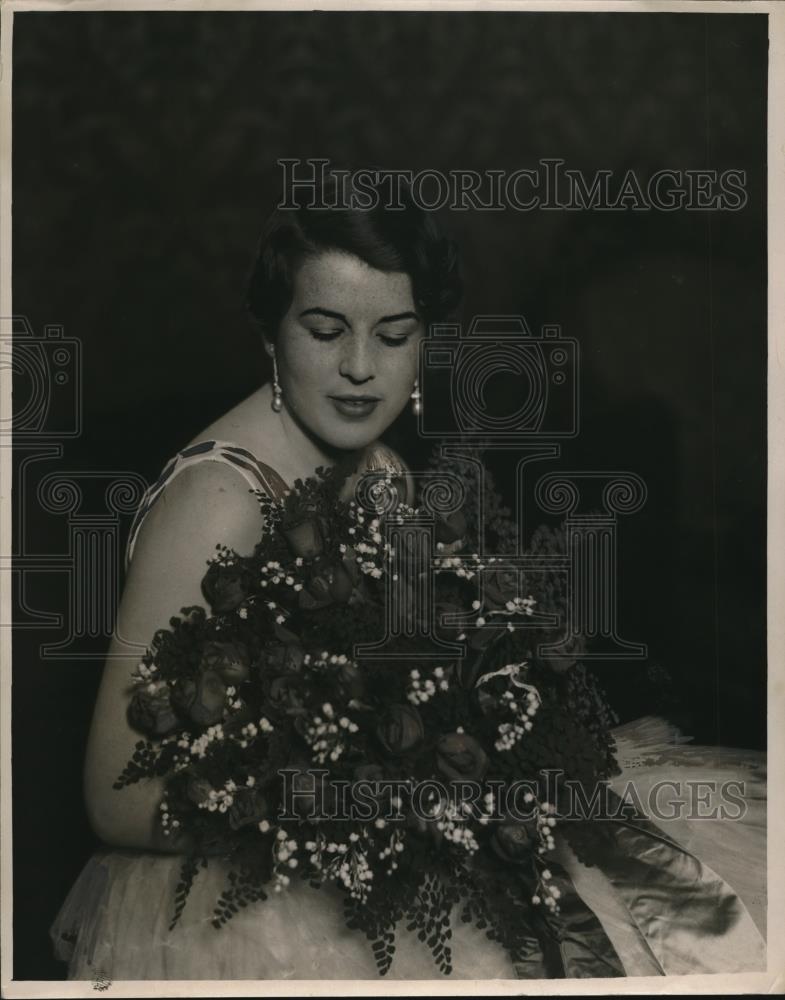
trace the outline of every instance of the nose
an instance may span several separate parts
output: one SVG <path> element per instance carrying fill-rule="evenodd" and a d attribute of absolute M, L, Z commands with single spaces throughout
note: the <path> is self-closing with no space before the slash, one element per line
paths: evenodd
<path fill-rule="evenodd" d="M 368 337 L 356 333 L 347 340 L 347 346 L 342 356 L 339 368 L 340 374 L 356 384 L 362 384 L 371 380 L 375 377 L 375 365 L 372 348 Z"/>

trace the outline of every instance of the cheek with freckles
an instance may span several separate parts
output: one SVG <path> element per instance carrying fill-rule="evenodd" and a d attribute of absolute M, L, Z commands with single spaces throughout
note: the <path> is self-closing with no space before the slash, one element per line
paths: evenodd
<path fill-rule="evenodd" d="M 306 399 L 315 395 L 324 395 L 330 385 L 331 373 L 337 366 L 337 359 L 331 356 L 334 352 L 330 344 L 315 344 L 313 339 L 286 332 L 279 339 L 278 355 L 281 381 L 289 401 L 301 398 Z"/>

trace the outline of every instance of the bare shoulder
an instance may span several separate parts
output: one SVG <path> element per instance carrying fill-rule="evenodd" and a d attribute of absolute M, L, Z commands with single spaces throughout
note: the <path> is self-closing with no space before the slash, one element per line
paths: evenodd
<path fill-rule="evenodd" d="M 186 548 L 205 560 L 214 553 L 217 544 L 224 544 L 244 554 L 250 554 L 261 533 L 263 523 L 258 501 L 244 477 L 228 463 L 206 460 L 183 468 L 167 485 L 145 518 L 140 529 L 133 561 L 153 559 L 157 563 L 164 563 L 167 558 L 181 557 Z"/>

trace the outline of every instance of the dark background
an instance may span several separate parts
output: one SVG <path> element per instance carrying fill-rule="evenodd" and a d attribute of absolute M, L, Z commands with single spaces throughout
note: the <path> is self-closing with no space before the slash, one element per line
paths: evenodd
<path fill-rule="evenodd" d="M 740 212 L 453 212 L 444 222 L 461 245 L 466 286 L 464 321 L 477 313 L 523 313 L 533 329 L 555 322 L 582 343 L 582 435 L 565 448 L 560 468 L 626 469 L 642 475 L 650 491 L 645 509 L 620 523 L 622 635 L 649 644 L 648 662 L 599 665 L 599 673 L 624 720 L 660 710 L 704 742 L 765 748 L 766 120 L 767 18 L 763 15 L 531 13 L 16 13 L 14 20 L 13 228 L 14 304 L 37 331 L 54 322 L 83 343 L 83 421 L 81 437 L 66 442 L 62 466 L 72 470 L 136 471 L 150 481 L 173 453 L 222 412 L 253 390 L 265 374 L 259 343 L 242 310 L 243 289 L 262 221 L 280 196 L 279 157 L 327 157 L 339 165 L 512 171 L 553 155 L 586 172 L 635 169 L 644 181 L 657 169 L 745 169 L 748 203 Z M 39 647 L 60 635 L 32 628 L 14 635 L 14 777 L 15 979 L 58 978 L 64 969 L 51 959 L 46 929 L 94 844 L 81 807 L 80 768 L 101 661 L 42 660 Z M 25 514 L 39 552 L 63 552 L 63 526 L 25 497 Z M 65 597 L 60 576 L 41 574 L 25 598 L 40 610 L 62 610 Z M 503 487 L 508 463 L 494 467 Z M 397 428 L 405 447 L 411 424 Z"/>

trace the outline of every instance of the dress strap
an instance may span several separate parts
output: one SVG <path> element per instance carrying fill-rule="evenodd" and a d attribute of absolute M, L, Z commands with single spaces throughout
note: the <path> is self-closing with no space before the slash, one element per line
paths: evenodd
<path fill-rule="evenodd" d="M 287 484 L 275 470 L 258 459 L 248 450 L 232 442 L 212 439 L 199 442 L 179 451 L 165 466 L 158 478 L 147 489 L 134 516 L 129 533 L 125 556 L 125 568 L 127 572 L 131 560 L 138 533 L 147 514 L 161 496 L 169 482 L 185 468 L 203 461 L 219 461 L 231 465 L 241 473 L 253 491 L 261 490 L 274 499 L 282 496 L 288 489 Z"/>

